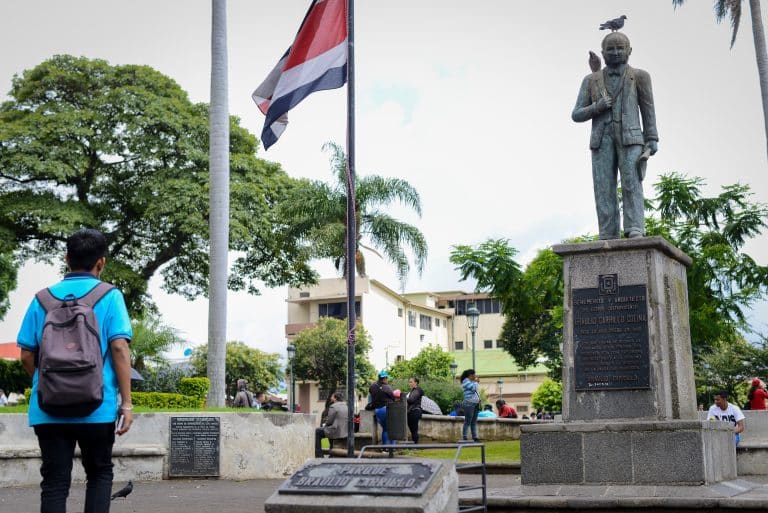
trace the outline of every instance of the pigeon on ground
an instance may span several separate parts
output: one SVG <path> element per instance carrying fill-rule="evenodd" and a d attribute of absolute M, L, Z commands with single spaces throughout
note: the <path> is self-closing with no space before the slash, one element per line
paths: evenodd
<path fill-rule="evenodd" d="M 599 30 L 611 29 L 612 33 L 620 29 L 624 26 L 624 21 L 628 17 L 625 15 L 620 16 L 620 17 L 607 21 L 599 26 Z"/>
<path fill-rule="evenodd" d="M 589 65 L 592 72 L 596 72 L 600 70 L 602 65 L 600 57 L 592 51 L 589 51 Z"/>
<path fill-rule="evenodd" d="M 124 498 L 128 496 L 132 491 L 133 490 L 133 486 L 132 481 L 129 480 L 128 484 L 124 487 L 118 491 L 111 495 L 111 499 L 113 500 L 120 497 Z"/>

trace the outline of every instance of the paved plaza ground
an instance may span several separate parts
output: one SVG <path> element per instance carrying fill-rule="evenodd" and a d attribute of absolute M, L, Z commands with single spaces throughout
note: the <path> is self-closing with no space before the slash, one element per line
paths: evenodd
<path fill-rule="evenodd" d="M 195 480 L 171 480 L 134 483 L 134 491 L 127 499 L 115 499 L 111 509 L 111 513 L 192 513 L 216 511 L 222 513 L 262 513 L 264 502 L 284 480 L 260 480 L 238 481 L 207 479 Z M 488 490 L 490 506 L 513 511 L 520 507 L 520 476 L 507 474 L 488 475 Z M 34 486 L 0 488 L 0 513 L 36 513 L 39 509 L 39 486 Z M 753 510 L 747 506 L 753 500 L 757 510 L 768 508 L 768 476 L 748 476 L 744 479 L 759 484 L 758 487 L 729 499 L 742 501 L 741 511 Z M 67 507 L 70 513 L 79 513 L 83 510 L 84 484 L 74 484 Z M 698 508 L 692 509 L 679 502 L 680 511 L 708 510 L 713 508 L 706 504 L 707 497 L 704 489 L 697 491 L 687 486 L 689 493 L 683 494 L 690 499 L 702 500 Z M 594 495 L 600 487 L 581 487 L 581 502 L 601 498 Z M 648 495 L 655 494 L 660 495 L 674 491 L 674 487 L 644 487 Z M 463 475 L 459 477 L 464 484 L 478 483 L 479 476 Z M 648 496 L 646 507 L 655 501 L 660 502 L 662 498 Z M 120 489 L 125 483 L 114 483 L 114 490 Z M 553 507 L 559 497 L 551 496 Z M 505 509 L 504 501 L 511 507 Z M 638 504 L 642 510 L 644 505 Z M 601 510 L 606 511 L 604 505 Z"/>

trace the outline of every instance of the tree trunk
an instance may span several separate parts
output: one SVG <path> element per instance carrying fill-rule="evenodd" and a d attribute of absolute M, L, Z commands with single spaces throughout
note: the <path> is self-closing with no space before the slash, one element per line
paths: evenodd
<path fill-rule="evenodd" d="M 210 383 L 207 405 L 219 407 L 225 404 L 225 375 L 227 296 L 229 211 L 229 125 L 228 102 L 226 0 L 212 0 L 211 80 L 210 125 L 210 213 L 209 224 L 210 230 L 208 359 L 207 372 Z"/>
<path fill-rule="evenodd" d="M 766 44 L 761 12 L 760 0 L 749 0 L 751 14 L 752 28 L 760 85 L 764 118 L 766 142 L 766 148 L 768 153 L 768 54 L 766 50 Z"/>

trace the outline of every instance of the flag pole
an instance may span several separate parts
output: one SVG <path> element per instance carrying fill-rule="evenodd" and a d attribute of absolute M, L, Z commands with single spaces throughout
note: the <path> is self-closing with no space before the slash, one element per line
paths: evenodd
<path fill-rule="evenodd" d="M 347 390 L 348 422 L 347 453 L 348 457 L 354 457 L 354 439 L 355 385 L 355 334 L 356 324 L 355 291 L 356 255 L 357 247 L 355 201 L 355 124 L 354 107 L 355 103 L 354 70 L 354 0 L 347 0 L 347 146 L 346 150 L 347 158 L 347 214 L 346 259 L 347 311 L 348 324 L 347 341 Z"/>

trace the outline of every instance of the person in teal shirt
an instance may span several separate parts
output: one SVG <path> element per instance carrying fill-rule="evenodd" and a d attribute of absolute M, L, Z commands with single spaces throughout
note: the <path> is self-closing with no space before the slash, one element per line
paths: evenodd
<path fill-rule="evenodd" d="M 25 370 L 32 378 L 32 392 L 30 399 L 28 417 L 38 439 L 42 460 L 41 513 L 65 512 L 70 486 L 75 444 L 79 445 L 87 481 L 84 513 L 109 513 L 113 475 L 112 450 L 116 433 L 123 436 L 130 428 L 133 420 L 130 385 L 130 356 L 128 344 L 132 336 L 131 324 L 122 293 L 113 287 L 93 308 L 99 327 L 103 359 L 103 399 L 101 405 L 86 417 L 55 417 L 41 410 L 37 398 L 38 373 L 36 359 L 46 313 L 37 298 L 33 299 L 24 317 L 17 340 Z M 67 253 L 65 259 L 70 272 L 59 282 L 47 288 L 56 299 L 83 297 L 100 283 L 100 276 L 106 264 L 107 243 L 103 233 L 93 229 L 82 229 L 70 236 L 66 241 Z M 122 426 L 115 430 L 118 408 L 123 419 Z M 122 401 L 118 406 L 118 392 Z"/>

